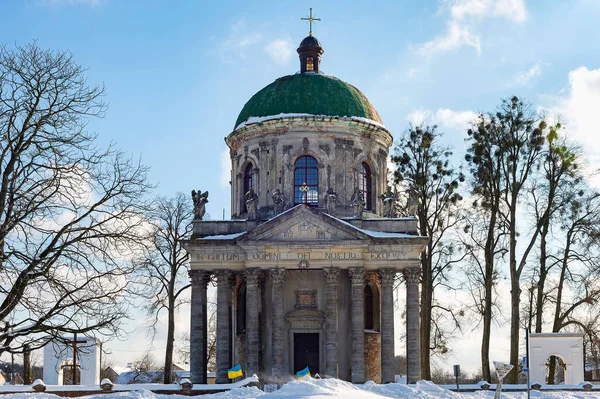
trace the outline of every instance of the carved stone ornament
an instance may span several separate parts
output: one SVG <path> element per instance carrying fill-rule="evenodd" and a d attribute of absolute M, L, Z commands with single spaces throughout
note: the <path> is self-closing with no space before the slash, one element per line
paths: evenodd
<path fill-rule="evenodd" d="M 277 268 L 272 268 L 274 269 L 269 269 L 269 272 L 274 284 L 283 284 L 286 272 L 286 270 L 285 269 Z"/>
<path fill-rule="evenodd" d="M 309 142 L 308 138 L 304 137 L 302 141 L 302 147 L 304 152 L 307 152 L 309 148 Z"/>
<path fill-rule="evenodd" d="M 330 187 L 325 194 L 324 199 L 324 200 L 326 204 L 327 213 L 330 215 L 335 216 L 336 211 L 337 199 L 337 193 Z"/>
<path fill-rule="evenodd" d="M 207 191 L 203 193 L 199 189 L 198 192 L 192 190 L 191 194 L 192 196 L 194 212 L 194 219 L 197 220 L 202 220 L 202 219 L 206 212 L 205 209 L 206 203 L 208 203 L 208 198 L 209 192 Z"/>
<path fill-rule="evenodd" d="M 333 284 L 337 284 L 339 275 L 340 268 L 328 267 L 323 269 L 323 272 L 325 276 L 327 286 L 328 285 Z"/>
<path fill-rule="evenodd" d="M 246 283 L 248 286 L 253 285 L 258 285 L 262 276 L 262 270 L 258 268 L 250 268 L 245 270 Z"/>
<path fill-rule="evenodd" d="M 420 282 L 421 276 L 421 269 L 417 267 L 413 267 L 415 268 L 407 268 L 403 270 L 404 279 L 407 284 L 417 284 Z"/>
<path fill-rule="evenodd" d="M 233 285 L 234 279 L 234 275 L 232 271 L 230 270 L 218 270 L 214 272 L 214 273 L 217 279 L 217 283 L 218 285 L 223 284 L 229 284 L 231 288 Z"/>
<path fill-rule="evenodd" d="M 358 218 L 362 218 L 365 206 L 366 205 L 362 191 L 356 186 L 350 200 L 350 206 L 354 207 L 354 212 L 353 217 Z"/>
<path fill-rule="evenodd" d="M 321 329 L 326 318 L 325 314 L 317 310 L 311 309 L 301 309 L 288 313 L 284 318 L 290 323 L 291 329 L 299 329 L 316 330 Z"/>
<path fill-rule="evenodd" d="M 256 220 L 258 217 L 258 196 L 252 188 L 245 194 L 245 198 L 247 210 L 247 216 L 248 220 Z"/>
<path fill-rule="evenodd" d="M 210 281 L 211 273 L 207 271 L 203 270 L 189 270 L 188 273 L 189 276 L 193 286 L 201 286 L 206 287 L 206 286 Z"/>
<path fill-rule="evenodd" d="M 279 188 L 277 188 L 272 195 L 273 202 L 274 206 L 274 211 L 275 215 L 282 213 L 285 209 L 287 202 L 287 201 L 283 194 Z"/>
<path fill-rule="evenodd" d="M 360 267 L 356 268 L 356 267 L 352 268 L 349 268 L 348 271 L 351 281 L 352 284 L 364 284 L 365 270 L 364 268 Z"/>
<path fill-rule="evenodd" d="M 317 290 L 301 289 L 295 291 L 296 296 L 296 300 L 295 309 L 310 309 L 317 308 L 316 299 Z"/>
<path fill-rule="evenodd" d="M 388 284 L 393 285 L 394 281 L 396 278 L 397 272 L 395 269 L 389 268 L 384 268 L 379 270 L 379 277 L 382 285 L 384 285 Z"/>

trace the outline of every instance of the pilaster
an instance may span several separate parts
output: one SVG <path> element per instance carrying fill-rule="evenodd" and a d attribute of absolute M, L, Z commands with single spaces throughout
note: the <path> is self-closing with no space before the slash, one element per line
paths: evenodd
<path fill-rule="evenodd" d="M 405 268 L 403 273 L 406 284 L 406 318 L 407 368 L 407 383 L 415 383 L 421 379 L 420 338 L 419 296 L 419 284 L 421 276 L 420 268 Z"/>
<path fill-rule="evenodd" d="M 232 271 L 228 270 L 220 270 L 215 273 L 217 277 L 217 317 L 216 358 L 217 368 L 216 383 L 229 383 L 228 370 L 231 366 L 231 344 L 232 344 L 231 318 L 233 275 Z"/>
<path fill-rule="evenodd" d="M 337 289 L 339 273 L 339 268 L 330 267 L 323 270 L 325 276 L 326 288 L 325 297 L 326 295 L 326 302 L 325 311 L 326 315 L 325 328 L 325 376 L 331 378 L 338 378 L 338 294 Z"/>
<path fill-rule="evenodd" d="M 349 268 L 348 270 L 351 281 L 351 303 L 352 317 L 351 321 L 352 329 L 352 357 L 351 366 L 352 364 L 351 377 L 352 383 L 364 383 L 365 374 L 364 355 L 364 282 L 365 270 L 362 268 Z"/>
<path fill-rule="evenodd" d="M 259 374 L 259 349 L 260 345 L 259 334 L 259 286 L 261 274 L 261 270 L 257 268 L 251 268 L 246 270 L 246 352 L 246 375 L 251 376 L 254 374 Z"/>
<path fill-rule="evenodd" d="M 394 382 L 394 365 L 395 359 L 394 336 L 394 316 L 393 293 L 393 287 L 396 274 L 396 270 L 391 268 L 379 269 L 379 276 L 381 284 L 381 359 L 382 383 Z"/>
<path fill-rule="evenodd" d="M 273 307 L 272 318 L 272 374 L 279 384 L 284 375 L 284 315 L 285 310 L 284 305 L 284 299 L 283 284 L 286 271 L 280 268 L 274 268 L 269 270 L 272 281 L 272 303 Z"/>
<path fill-rule="evenodd" d="M 188 274 L 191 281 L 191 298 L 190 321 L 190 377 L 192 383 L 207 384 L 207 336 L 208 332 L 207 301 L 207 285 L 210 280 L 210 272 L 202 270 L 189 270 Z"/>

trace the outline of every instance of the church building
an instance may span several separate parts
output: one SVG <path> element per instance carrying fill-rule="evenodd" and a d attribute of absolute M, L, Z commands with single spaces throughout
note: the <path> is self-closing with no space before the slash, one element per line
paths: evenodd
<path fill-rule="evenodd" d="M 394 308 L 394 289 L 406 296 L 406 347 L 408 382 L 420 380 L 419 310 L 420 254 L 429 239 L 419 235 L 415 217 L 394 218 L 392 193 L 387 189 L 389 150 L 394 139 L 364 94 L 351 84 L 321 72 L 322 45 L 311 33 L 298 47 L 300 72 L 279 78 L 255 94 L 243 107 L 231 133 L 225 139 L 231 155 L 231 221 L 204 221 L 200 212 L 193 222 L 193 234 L 184 244 L 191 258 L 190 276 L 192 284 L 191 321 L 191 378 L 193 383 L 205 383 L 207 371 L 207 284 L 213 280 L 217 287 L 217 383 L 228 383 L 228 369 L 240 362 L 245 376 L 258 375 L 262 383 L 282 383 L 295 377 L 295 373 L 308 367 L 312 376 L 340 378 L 354 383 L 394 381 L 395 359 L 394 319 L 401 312 Z"/>

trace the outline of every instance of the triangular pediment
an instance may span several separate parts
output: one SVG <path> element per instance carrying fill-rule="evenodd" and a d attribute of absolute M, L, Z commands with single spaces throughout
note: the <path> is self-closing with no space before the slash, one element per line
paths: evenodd
<path fill-rule="evenodd" d="M 298 205 L 257 227 L 243 236 L 242 241 L 326 241 L 355 240 L 369 239 L 370 237 L 354 227 L 348 224 L 305 205 Z"/>

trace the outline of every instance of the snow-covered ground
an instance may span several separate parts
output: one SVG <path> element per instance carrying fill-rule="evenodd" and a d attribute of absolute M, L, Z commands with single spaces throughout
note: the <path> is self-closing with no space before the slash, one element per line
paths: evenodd
<path fill-rule="evenodd" d="M 356 385 L 336 379 L 309 379 L 301 381 L 291 381 L 274 393 L 265 393 L 255 387 L 247 387 L 235 388 L 230 391 L 207 395 L 203 395 L 201 399 L 251 399 L 260 397 L 262 399 L 330 399 L 334 398 L 353 399 L 414 398 L 435 399 L 493 399 L 494 391 L 454 392 L 429 382 L 421 381 L 415 385 L 395 384 L 389 384 L 381 385 L 370 382 L 360 385 Z M 190 397 L 181 395 L 168 395 L 153 393 L 144 389 L 137 391 L 132 391 L 109 394 L 101 394 L 82 397 L 86 399 L 182 399 Z M 577 391 L 548 391 L 544 392 L 532 391 L 530 396 L 535 399 L 600 399 L 600 386 L 595 386 L 593 392 Z M 57 399 L 58 397 L 50 393 L 36 393 L 24 392 L 10 395 L 4 395 L 2 399 Z M 527 396 L 526 392 L 503 392 L 501 397 L 511 399 L 525 399 Z"/>

